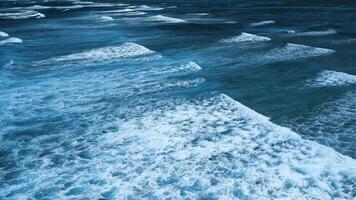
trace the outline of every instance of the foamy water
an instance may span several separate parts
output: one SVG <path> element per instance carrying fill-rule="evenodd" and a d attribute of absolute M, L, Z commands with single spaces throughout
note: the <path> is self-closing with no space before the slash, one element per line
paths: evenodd
<path fill-rule="evenodd" d="M 245 33 L 241 33 L 240 35 L 236 36 L 227 39 L 223 39 L 219 41 L 226 43 L 230 43 L 249 42 L 263 42 L 270 41 L 271 39 L 267 37 L 254 35 L 255 34 Z"/>
<path fill-rule="evenodd" d="M 351 85 L 356 84 L 356 76 L 341 72 L 327 70 L 320 72 L 316 78 L 309 81 L 307 85 L 313 87 L 321 87 L 325 86 L 327 87 L 338 86 Z"/>

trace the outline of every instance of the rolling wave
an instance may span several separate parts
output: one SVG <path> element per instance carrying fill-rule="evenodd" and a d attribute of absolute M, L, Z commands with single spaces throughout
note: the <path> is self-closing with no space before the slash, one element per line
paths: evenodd
<path fill-rule="evenodd" d="M 0 37 L 9 37 L 9 34 L 5 32 L 0 31 Z"/>
<path fill-rule="evenodd" d="M 332 35 L 337 34 L 337 31 L 336 31 L 332 29 L 328 29 L 330 30 L 322 31 L 312 31 L 297 33 L 293 35 L 297 36 L 321 36 Z"/>
<path fill-rule="evenodd" d="M 65 64 L 63 63 L 72 64 L 70 65 L 79 63 L 81 64 L 88 65 L 100 63 L 110 62 L 114 62 L 117 60 L 128 58 L 133 58 L 148 55 L 156 53 L 155 52 L 141 45 L 131 42 L 127 42 L 118 46 L 111 46 L 94 49 L 86 51 L 80 53 L 76 53 L 57 57 L 46 60 L 40 61 L 36 64 L 46 64 L 50 65 L 55 64 Z"/>
<path fill-rule="evenodd" d="M 220 40 L 220 42 L 227 43 L 232 43 L 249 42 L 254 42 L 254 43 L 270 41 L 271 39 L 267 37 L 254 35 L 255 34 L 246 33 L 242 32 L 239 36 L 235 36 L 231 38 L 225 39 Z"/>
<path fill-rule="evenodd" d="M 272 20 L 266 20 L 268 21 L 264 21 L 252 23 L 251 22 L 250 26 L 254 27 L 268 25 L 270 24 L 274 24 L 276 22 Z"/>
<path fill-rule="evenodd" d="M 23 41 L 22 39 L 14 37 L 11 37 L 0 41 L 0 45 L 10 44 L 17 43 L 22 43 Z"/>
<path fill-rule="evenodd" d="M 37 18 L 41 18 L 45 17 L 45 15 L 39 12 L 32 10 L 28 10 L 24 11 L 11 12 L 5 13 L 0 13 L 0 19 L 20 19 Z"/>
<path fill-rule="evenodd" d="M 355 75 L 351 75 L 346 73 L 333 71 L 329 70 L 325 70 L 321 72 L 320 72 L 316 78 L 308 81 L 307 86 L 314 87 L 325 87 L 342 86 L 356 84 L 356 77 Z"/>
<path fill-rule="evenodd" d="M 157 16 L 153 16 L 141 19 L 144 21 L 151 22 L 171 23 L 184 23 L 188 22 L 182 19 L 175 18 L 162 15 L 155 15 Z"/>

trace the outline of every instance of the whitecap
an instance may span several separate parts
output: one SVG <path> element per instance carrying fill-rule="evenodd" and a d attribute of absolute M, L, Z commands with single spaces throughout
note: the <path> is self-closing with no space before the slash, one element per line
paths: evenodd
<path fill-rule="evenodd" d="M 191 61 L 186 64 L 179 65 L 175 66 L 162 67 L 158 69 L 153 69 L 148 71 L 156 75 L 159 74 L 159 75 L 173 73 L 180 73 L 193 72 L 200 71 L 202 68 L 196 63 L 192 61 Z"/>
<path fill-rule="evenodd" d="M 349 74 L 341 72 L 338 72 L 329 70 L 325 70 L 321 72 L 320 72 L 316 78 L 311 80 L 307 81 L 307 86 L 316 87 L 322 87 L 326 86 L 327 87 L 340 86 L 356 84 L 356 76 L 354 75 Z"/>
<path fill-rule="evenodd" d="M 45 17 L 45 15 L 39 12 L 31 10 L 29 10 L 27 11 L 10 12 L 8 13 L 0 13 L 0 18 L 5 19 L 20 19 L 37 18 L 41 18 Z"/>
<path fill-rule="evenodd" d="M 135 10 L 134 9 L 126 8 L 124 9 L 114 10 L 104 11 L 101 12 L 105 13 L 117 13 L 130 12 L 134 12 Z"/>
<path fill-rule="evenodd" d="M 186 23 L 186 21 L 182 19 L 175 18 L 162 15 L 155 15 L 157 16 L 153 16 L 142 19 L 145 21 L 154 22 L 171 23 Z"/>
<path fill-rule="evenodd" d="M 269 21 L 263 21 L 249 24 L 254 27 L 266 25 L 270 24 L 274 24 L 276 22 L 272 20 L 267 20 Z"/>
<path fill-rule="evenodd" d="M 155 52 L 141 45 L 131 42 L 127 42 L 123 44 L 118 46 L 111 46 L 99 48 L 81 52 L 53 58 L 48 60 L 40 61 L 39 64 L 50 64 L 58 62 L 68 62 L 69 65 L 71 61 L 72 62 L 79 62 L 83 64 L 90 64 L 104 62 L 113 62 L 119 59 L 131 58 L 140 56 L 149 55 L 155 53 Z"/>
<path fill-rule="evenodd" d="M 145 15 L 146 13 L 147 12 L 137 11 L 136 11 L 132 9 L 124 8 L 126 9 L 117 10 L 103 11 L 100 13 L 108 13 L 113 16 L 134 16 Z"/>
<path fill-rule="evenodd" d="M 21 43 L 24 41 L 22 39 L 14 37 L 11 37 L 4 40 L 2 40 L 0 41 L 0 45 L 10 44 L 9 43 L 11 44 L 12 43 Z"/>
<path fill-rule="evenodd" d="M 114 19 L 112 17 L 108 16 L 101 16 L 100 19 L 102 21 L 113 21 Z"/>
<path fill-rule="evenodd" d="M 26 9 L 38 10 L 49 9 L 53 7 L 49 6 L 45 6 L 39 5 L 34 5 L 32 6 L 26 7 Z"/>
<path fill-rule="evenodd" d="M 279 48 L 274 49 L 266 55 L 267 60 L 269 58 L 273 60 L 279 61 L 280 60 L 291 60 L 318 56 L 327 55 L 334 53 L 336 51 L 329 49 L 316 47 L 312 47 L 304 45 L 288 43 L 286 46 Z"/>
<path fill-rule="evenodd" d="M 267 37 L 255 35 L 253 34 L 242 32 L 240 35 L 232 37 L 233 38 L 223 39 L 219 41 L 221 42 L 228 43 L 232 43 L 249 42 L 255 42 L 253 43 L 259 42 L 263 42 L 270 41 L 271 39 Z"/>
<path fill-rule="evenodd" d="M 155 11 L 162 10 L 165 8 L 157 7 L 153 7 L 145 5 L 142 5 L 138 6 L 133 6 L 132 8 L 136 9 L 134 10 L 143 11 Z"/>
<path fill-rule="evenodd" d="M 337 34 L 337 31 L 336 31 L 332 29 L 328 29 L 330 30 L 322 31 L 313 31 L 303 32 L 295 34 L 297 36 L 321 36 L 332 35 Z"/>
<path fill-rule="evenodd" d="M 211 14 L 207 13 L 192 13 L 187 15 L 198 16 L 208 16 Z"/>
<path fill-rule="evenodd" d="M 0 31 L 0 37 L 9 37 L 9 34 L 5 32 Z"/>
<path fill-rule="evenodd" d="M 45 15 L 39 12 L 33 10 L 29 10 L 27 11 L 23 11 L 7 13 L 0 13 L 0 19 L 21 19 L 36 18 L 40 18 L 45 17 Z"/>

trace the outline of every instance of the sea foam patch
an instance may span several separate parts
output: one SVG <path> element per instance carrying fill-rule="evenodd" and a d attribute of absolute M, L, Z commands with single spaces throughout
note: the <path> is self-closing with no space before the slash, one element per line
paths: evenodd
<path fill-rule="evenodd" d="M 289 61 L 305 59 L 309 58 L 329 55 L 334 53 L 336 51 L 329 49 L 309 46 L 289 43 L 281 47 L 275 48 L 266 52 L 244 56 L 239 58 L 239 66 L 248 66 L 261 65 L 285 61 Z"/>
<path fill-rule="evenodd" d="M 265 58 L 265 59 L 269 59 L 277 61 L 301 59 L 304 58 L 320 56 L 327 55 L 334 53 L 336 51 L 329 49 L 316 47 L 312 47 L 304 45 L 288 43 L 283 47 L 274 49 L 267 54 Z"/>
<path fill-rule="evenodd" d="M 140 56 L 149 55 L 155 53 L 155 52 L 141 45 L 131 42 L 127 42 L 123 44 L 118 46 L 111 46 L 99 48 L 81 52 L 82 53 L 76 53 L 63 56 L 56 57 L 51 59 L 41 61 L 36 64 L 46 64 L 61 63 L 65 62 L 68 64 L 80 62 L 82 64 L 92 64 L 106 62 L 113 62 L 119 59 L 132 58 Z"/>
<path fill-rule="evenodd" d="M 0 37 L 9 37 L 9 34 L 5 32 L 1 31 L 0 32 Z"/>
<path fill-rule="evenodd" d="M 332 35 L 337 34 L 337 31 L 333 29 L 328 29 L 330 30 L 322 31 L 314 31 L 302 32 L 294 34 L 296 36 L 321 36 Z"/>
<path fill-rule="evenodd" d="M 307 86 L 314 87 L 329 87 L 338 86 L 351 85 L 356 84 L 356 76 L 354 75 L 349 74 L 341 72 L 338 72 L 329 70 L 325 70 L 321 72 L 320 72 L 316 78 L 311 80 L 307 81 Z"/>
<path fill-rule="evenodd" d="M 0 13 L 0 19 L 20 19 L 37 18 L 41 18 L 45 17 L 45 15 L 39 12 L 33 10 L 29 10 L 21 11 L 20 9 L 20 11 L 4 13 Z"/>
<path fill-rule="evenodd" d="M 185 20 L 172 17 L 170 17 L 162 15 L 154 15 L 156 16 L 152 16 L 145 18 L 141 19 L 144 21 L 152 22 L 169 23 L 184 23 L 188 22 L 186 21 Z"/>
<path fill-rule="evenodd" d="M 15 43 L 22 43 L 23 41 L 22 39 L 14 37 L 11 37 L 0 41 L 0 45 L 10 44 Z"/>
<path fill-rule="evenodd" d="M 136 10 L 143 11 L 155 11 L 162 10 L 165 8 L 157 7 L 153 7 L 145 5 L 142 5 L 138 6 L 133 6 L 128 8 L 132 8 Z"/>
<path fill-rule="evenodd" d="M 181 199 L 188 198 L 243 199 L 250 198 L 281 199 L 296 198 L 301 199 L 314 198 L 331 199 L 335 197 L 342 199 L 352 199 L 355 193 L 352 189 L 356 178 L 356 165 L 355 160 L 339 154 L 332 149 L 304 139 L 290 130 L 271 123 L 268 118 L 256 112 L 223 94 L 209 94 L 190 100 L 181 98 L 153 103 L 147 103 L 143 106 L 132 107 L 126 112 L 125 119 L 112 117 L 104 123 L 101 117 L 91 119 L 97 121 L 105 131 L 101 131 L 99 127 L 93 129 L 89 135 L 69 141 L 70 148 L 65 149 L 57 148 L 55 152 L 47 152 L 41 157 L 41 161 L 35 169 L 24 171 L 21 175 L 21 182 L 10 186 L 0 188 L 1 195 L 8 197 L 19 198 L 23 196 L 30 197 L 43 193 L 52 197 L 99 198 L 172 198 Z M 49 193 L 45 193 L 48 185 L 55 182 L 59 185 Z M 53 164 L 53 158 L 61 159 L 60 164 Z M 65 156 L 69 149 L 71 153 L 70 161 Z M 26 162 L 39 160 L 28 156 Z M 36 151 L 42 151 L 40 145 L 35 145 Z M 99 130 L 100 134 L 91 139 L 90 134 L 97 134 Z M 32 186 L 30 190 L 19 189 Z"/>
<path fill-rule="evenodd" d="M 114 19 L 112 17 L 108 16 L 101 16 L 99 19 L 102 21 L 113 21 Z"/>
<path fill-rule="evenodd" d="M 250 26 L 254 27 L 268 25 L 269 24 L 273 24 L 276 22 L 272 20 L 266 20 L 268 21 L 264 21 L 252 23 L 251 22 Z"/>
<path fill-rule="evenodd" d="M 262 42 L 270 41 L 271 39 L 267 37 L 255 35 L 253 34 L 242 32 L 240 35 L 236 36 L 227 39 L 223 39 L 219 41 L 225 43 L 236 43 L 247 42 L 251 42 L 255 43 Z"/>

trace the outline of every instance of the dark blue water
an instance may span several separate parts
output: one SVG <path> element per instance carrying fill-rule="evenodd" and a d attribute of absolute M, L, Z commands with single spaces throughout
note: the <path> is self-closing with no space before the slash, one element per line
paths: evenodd
<path fill-rule="evenodd" d="M 327 1 L 191 1 L 50 1 L 8 1 L 0 1 L 0 199 L 351 199 L 356 198 L 356 62 L 354 58 L 356 54 L 356 3 Z"/>

